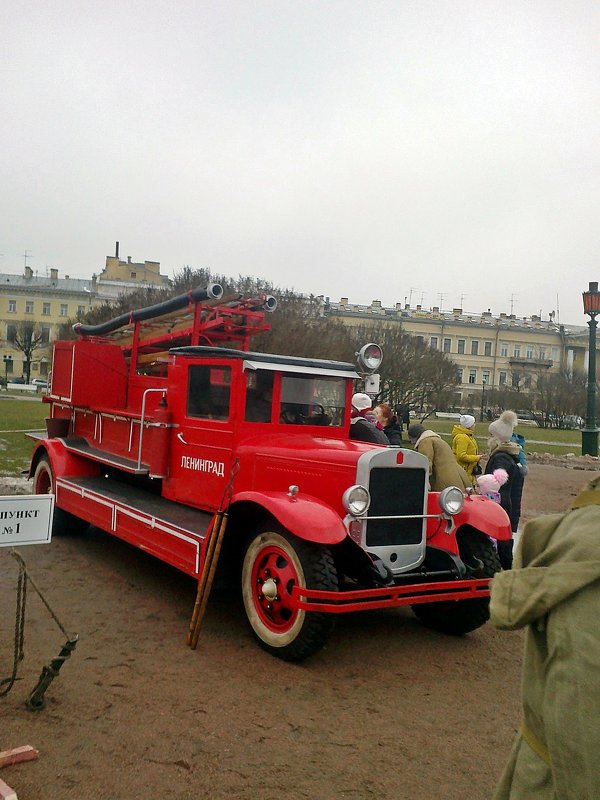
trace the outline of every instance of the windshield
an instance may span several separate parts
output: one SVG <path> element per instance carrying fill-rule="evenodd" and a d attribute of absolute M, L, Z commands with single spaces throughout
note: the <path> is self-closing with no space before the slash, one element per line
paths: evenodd
<path fill-rule="evenodd" d="M 346 382 L 343 378 L 314 376 L 282 375 L 280 421 L 289 424 L 307 424 L 331 426 L 342 426 L 344 418 L 345 390 Z"/>

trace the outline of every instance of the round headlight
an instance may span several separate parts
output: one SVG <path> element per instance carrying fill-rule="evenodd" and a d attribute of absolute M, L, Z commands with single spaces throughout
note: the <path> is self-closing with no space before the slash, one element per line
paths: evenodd
<path fill-rule="evenodd" d="M 457 487 L 447 487 L 440 493 L 439 502 L 442 509 L 446 514 L 453 515 L 459 514 L 464 505 L 464 494 L 462 490 Z"/>
<path fill-rule="evenodd" d="M 370 372 L 375 372 L 381 364 L 383 359 L 383 352 L 381 347 L 375 343 L 369 343 L 364 345 L 357 354 L 360 368 Z"/>
<path fill-rule="evenodd" d="M 364 487 L 360 485 L 355 485 L 348 488 L 344 493 L 342 500 L 344 506 L 349 513 L 354 516 L 359 516 L 363 514 L 368 510 L 370 502 L 370 496 L 368 490 Z"/>

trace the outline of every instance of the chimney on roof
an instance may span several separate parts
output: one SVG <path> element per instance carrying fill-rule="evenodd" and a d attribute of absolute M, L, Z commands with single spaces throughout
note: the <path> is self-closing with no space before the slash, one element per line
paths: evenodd
<path fill-rule="evenodd" d="M 115 256 L 118 260 L 119 256 L 119 241 L 116 241 L 115 254 Z"/>
<path fill-rule="evenodd" d="M 27 280 L 33 277 L 33 272 L 32 268 L 26 265 L 25 267 L 24 276 Z"/>
<path fill-rule="evenodd" d="M 57 280 L 58 278 L 58 269 L 56 268 L 51 268 L 50 271 L 50 276 L 51 280 Z"/>
<path fill-rule="evenodd" d="M 130 264 L 131 264 L 131 256 L 127 256 L 127 263 Z"/>

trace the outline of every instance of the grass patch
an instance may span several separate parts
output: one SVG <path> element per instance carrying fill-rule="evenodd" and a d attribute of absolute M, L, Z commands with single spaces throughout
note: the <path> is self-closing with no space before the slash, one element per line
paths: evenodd
<path fill-rule="evenodd" d="M 25 431 L 45 430 L 45 419 L 48 415 L 48 406 L 42 403 L 41 398 L 31 399 L 4 398 L 0 397 L 0 475 L 17 477 L 23 470 L 28 468 L 33 448 L 33 442 L 25 436 Z"/>

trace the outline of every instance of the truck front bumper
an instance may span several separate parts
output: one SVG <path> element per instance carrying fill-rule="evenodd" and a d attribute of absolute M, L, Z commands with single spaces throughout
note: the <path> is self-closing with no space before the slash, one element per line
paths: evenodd
<path fill-rule="evenodd" d="M 440 581 L 418 584 L 352 590 L 332 591 L 310 589 L 294 585 L 291 592 L 291 606 L 299 610 L 335 613 L 343 613 L 382 608 L 387 608 L 426 603 L 453 602 L 490 597 L 490 578 L 479 578 L 462 580 Z"/>

